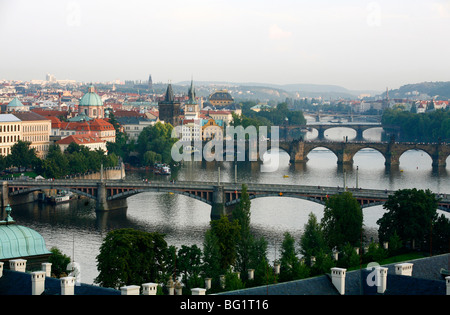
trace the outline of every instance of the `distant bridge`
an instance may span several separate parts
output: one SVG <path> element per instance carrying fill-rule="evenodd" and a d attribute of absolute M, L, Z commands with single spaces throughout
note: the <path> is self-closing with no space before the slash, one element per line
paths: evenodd
<path fill-rule="evenodd" d="M 211 206 L 211 218 L 214 219 L 223 214 L 229 214 L 234 206 L 241 200 L 242 183 L 197 182 L 193 181 L 177 181 L 173 183 L 168 181 L 153 181 L 149 182 L 122 180 L 82 180 L 26 181 L 14 180 L 3 182 L 1 198 L 3 207 L 8 203 L 15 204 L 15 198 L 35 192 L 47 189 L 67 190 L 92 199 L 96 201 L 96 211 L 106 211 L 126 207 L 126 198 L 144 192 L 163 192 L 184 195 L 201 201 Z M 266 197 L 284 197 L 304 199 L 324 205 L 327 198 L 343 192 L 345 188 L 315 186 L 272 184 L 264 184 L 246 183 L 248 193 L 251 199 Z M 351 189 L 352 194 L 356 198 L 363 208 L 383 204 L 395 191 L 368 189 Z M 450 195 L 445 194 L 439 202 L 439 209 L 450 213 Z"/>
<path fill-rule="evenodd" d="M 321 141 L 326 139 L 325 135 L 325 131 L 330 129 L 337 128 L 347 128 L 352 129 L 356 131 L 356 137 L 353 141 L 364 141 L 363 132 L 369 129 L 376 128 L 381 128 L 383 127 L 381 123 L 374 122 L 372 123 L 369 122 L 365 123 L 350 122 L 342 123 L 324 123 L 311 123 L 304 125 L 294 125 L 280 126 L 280 138 L 283 138 L 285 140 L 293 140 L 298 139 L 298 134 L 307 130 L 316 129 L 318 132 L 318 136 L 316 140 Z"/>

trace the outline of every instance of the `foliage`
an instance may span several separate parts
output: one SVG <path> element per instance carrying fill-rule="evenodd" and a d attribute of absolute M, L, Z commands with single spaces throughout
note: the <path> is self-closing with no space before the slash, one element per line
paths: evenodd
<path fill-rule="evenodd" d="M 310 213 L 308 219 L 307 223 L 305 224 L 304 231 L 300 239 L 299 246 L 300 244 L 300 253 L 303 257 L 307 265 L 311 267 L 311 257 L 316 256 L 321 250 L 325 250 L 327 246 L 325 241 L 321 227 L 317 220 L 317 217 L 312 213 Z"/>
<path fill-rule="evenodd" d="M 397 126 L 401 128 L 401 140 L 410 141 L 432 142 L 436 142 L 440 140 L 445 141 L 450 140 L 450 111 L 441 109 L 423 113 L 416 113 L 404 111 L 397 109 L 386 109 L 383 114 L 382 119 L 382 126 L 388 131 L 390 126 Z"/>
<path fill-rule="evenodd" d="M 71 261 L 70 257 L 67 256 L 61 252 L 58 248 L 54 247 L 53 247 L 49 250 L 52 254 L 49 258 L 49 263 L 53 264 L 52 265 L 51 267 L 52 273 L 56 278 L 67 275 L 67 266 Z"/>
<path fill-rule="evenodd" d="M 340 194 L 332 196 L 328 199 L 327 199 L 321 224 L 325 239 L 327 242 L 328 247 L 332 249 L 336 247 L 339 249 L 348 242 L 353 246 L 359 245 L 361 237 L 363 222 L 363 213 L 360 205 L 350 192 L 345 192 Z"/>
<path fill-rule="evenodd" d="M 337 263 L 338 267 L 345 268 L 353 267 L 358 265 L 361 263 L 360 258 L 355 249 L 350 243 L 346 243 L 346 244 L 342 249 L 339 259 Z"/>
<path fill-rule="evenodd" d="M 116 288 L 125 285 L 150 282 L 165 282 L 169 279 L 166 270 L 166 264 L 168 253 L 168 247 L 163 235 L 155 232 L 154 233 L 144 232 L 127 228 L 115 230 L 110 231 L 105 238 L 100 248 L 100 252 L 97 257 L 97 268 L 99 272 L 95 282 L 103 286 Z"/>
<path fill-rule="evenodd" d="M 378 243 L 372 242 L 369 245 L 367 253 L 364 253 L 363 260 L 368 263 L 371 262 L 379 262 L 386 258 L 387 256 L 387 251 L 381 246 Z"/>
<path fill-rule="evenodd" d="M 136 144 L 136 148 L 139 154 L 140 161 L 144 161 L 144 155 L 149 151 L 153 152 L 161 156 L 161 162 L 168 164 L 173 162 L 171 154 L 172 145 L 176 143 L 178 139 L 172 136 L 173 126 L 169 124 L 163 124 L 159 122 L 152 126 L 145 127 L 142 131 L 139 136 Z"/>
<path fill-rule="evenodd" d="M 208 229 L 205 234 L 203 244 L 203 269 L 205 276 L 213 279 L 217 280 L 222 271 L 221 266 L 220 250 L 219 245 L 219 241 L 217 237 L 214 232 L 210 229 Z"/>
<path fill-rule="evenodd" d="M 21 167 L 29 167 L 38 163 L 38 158 L 36 154 L 36 150 L 34 148 L 30 148 L 31 142 L 23 141 L 20 140 L 14 144 L 11 148 L 11 153 L 8 157 L 8 163 L 10 166 L 14 166 L 18 167 L 20 173 Z"/>
<path fill-rule="evenodd" d="M 177 269 L 182 275 L 183 279 L 183 283 L 188 284 L 190 281 L 196 284 L 198 282 L 194 279 L 198 279 L 201 271 L 202 271 L 202 261 L 201 263 L 202 251 L 198 246 L 194 244 L 194 245 L 190 246 L 182 245 L 181 249 L 178 251 L 177 260 Z"/>
<path fill-rule="evenodd" d="M 236 243 L 238 242 L 240 235 L 240 228 L 239 224 L 237 220 L 230 221 L 227 216 L 222 215 L 219 219 L 211 221 L 210 225 L 213 232 L 217 238 L 220 256 L 220 265 L 222 270 L 226 270 L 235 263 L 236 259 Z"/>
<path fill-rule="evenodd" d="M 249 266 L 250 252 L 254 241 L 250 230 L 251 204 L 247 190 L 247 186 L 243 184 L 240 198 L 240 202 L 238 203 L 233 211 L 233 219 L 237 220 L 239 224 L 240 228 L 240 236 L 237 242 L 236 247 L 236 269 L 242 273 L 244 278 Z"/>
<path fill-rule="evenodd" d="M 435 195 L 429 190 L 419 190 L 415 189 L 405 189 L 399 190 L 389 197 L 383 207 L 388 211 L 376 222 L 379 226 L 378 234 L 380 242 L 388 241 L 395 231 L 403 242 L 414 242 L 421 247 L 429 238 L 430 229 L 437 218 L 437 207 L 438 203 Z"/>
<path fill-rule="evenodd" d="M 284 281 L 293 280 L 304 278 L 309 274 L 307 267 L 302 263 L 296 255 L 295 244 L 295 240 L 289 232 L 285 232 L 283 241 L 281 246 L 280 271 L 280 275 L 279 277 L 280 281 Z"/>

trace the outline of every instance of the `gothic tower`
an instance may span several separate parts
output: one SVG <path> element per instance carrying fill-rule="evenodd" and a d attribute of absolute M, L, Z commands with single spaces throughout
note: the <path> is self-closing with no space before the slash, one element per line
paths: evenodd
<path fill-rule="evenodd" d="M 159 102 L 158 106 L 159 110 L 159 119 L 165 123 L 169 123 L 173 126 L 176 126 L 180 124 L 180 116 L 181 112 L 180 108 L 181 106 L 180 102 L 175 100 L 173 91 L 172 86 L 169 82 L 164 100 Z"/>

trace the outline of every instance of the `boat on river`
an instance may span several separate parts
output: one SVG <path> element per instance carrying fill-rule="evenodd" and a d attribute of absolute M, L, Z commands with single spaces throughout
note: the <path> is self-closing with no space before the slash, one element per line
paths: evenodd
<path fill-rule="evenodd" d="M 74 194 L 72 192 L 68 191 L 60 191 L 56 196 L 52 196 L 48 197 L 48 203 L 56 205 L 66 203 L 73 199 L 74 198 Z"/>
<path fill-rule="evenodd" d="M 155 164 L 154 171 L 155 174 L 160 175 L 169 175 L 171 174 L 171 170 L 169 166 L 165 164 Z"/>

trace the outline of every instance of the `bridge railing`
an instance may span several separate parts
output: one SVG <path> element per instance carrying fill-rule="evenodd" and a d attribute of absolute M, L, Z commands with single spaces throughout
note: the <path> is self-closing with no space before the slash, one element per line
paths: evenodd
<path fill-rule="evenodd" d="M 391 190 L 351 188 L 346 188 L 338 186 L 318 186 L 306 185 L 284 184 L 271 184 L 251 183 L 246 183 L 248 191 L 255 192 L 270 192 L 287 194 L 292 193 L 300 194 L 322 195 L 332 195 L 348 191 L 352 193 L 354 197 L 381 199 L 385 199 L 390 195 L 396 192 Z M 106 187 L 146 189 L 147 188 L 180 189 L 193 189 L 211 190 L 220 184 L 217 182 L 180 181 L 165 181 L 157 180 L 145 182 L 140 180 L 103 180 Z M 50 181 L 44 180 L 20 180 L 8 181 L 9 186 L 28 187 L 41 187 L 57 189 L 59 187 L 96 187 L 100 181 L 92 179 L 74 180 L 59 179 Z M 243 183 L 220 182 L 225 191 L 241 191 Z M 443 203 L 450 203 L 450 194 L 446 193 L 436 193 Z"/>

